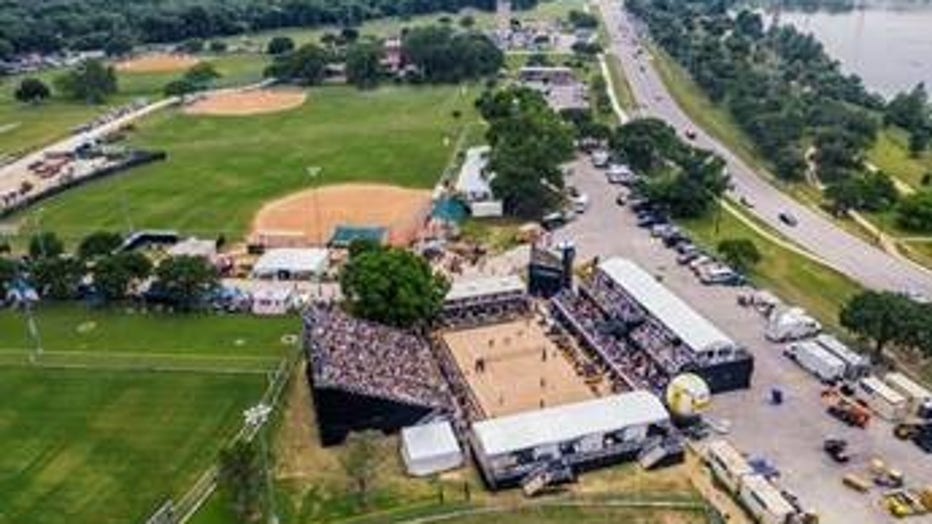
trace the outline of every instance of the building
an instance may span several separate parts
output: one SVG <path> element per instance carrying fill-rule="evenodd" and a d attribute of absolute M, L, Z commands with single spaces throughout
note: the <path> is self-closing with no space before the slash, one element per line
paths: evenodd
<path fill-rule="evenodd" d="M 252 278 L 274 280 L 308 280 L 322 277 L 329 268 L 329 253 L 326 249 L 314 248 L 277 248 L 265 252 L 254 265 L 252 272 Z"/>
<path fill-rule="evenodd" d="M 426 342 L 413 333 L 354 318 L 336 307 L 316 305 L 304 311 L 303 343 L 307 357 L 307 379 L 311 389 L 321 443 L 326 446 L 342 443 L 350 432 L 371 429 L 389 433 L 420 423 L 426 418 L 448 413 L 452 407 L 449 389 Z"/>
<path fill-rule="evenodd" d="M 555 465 L 578 472 L 635 458 L 648 444 L 651 437 L 661 438 L 667 434 L 670 421 L 668 413 L 659 399 L 647 391 L 636 391 L 476 422 L 471 429 L 471 443 L 477 463 L 487 484 L 493 489 L 518 485 L 544 467 Z"/>
<path fill-rule="evenodd" d="M 414 476 L 424 476 L 438 473 L 460 467 L 465 460 L 451 423 L 444 420 L 436 422 L 403 428 L 401 432 L 401 455 L 407 471 Z"/>
<path fill-rule="evenodd" d="M 551 85 L 567 85 L 577 82 L 572 68 L 564 66 L 524 66 L 519 71 L 518 77 L 521 82 L 526 83 L 543 83 Z"/>
<path fill-rule="evenodd" d="M 530 307 L 529 297 L 526 292 L 527 286 L 521 278 L 515 275 L 498 277 L 484 277 L 469 279 L 454 280 L 444 300 L 440 321 L 448 326 L 461 326 L 465 324 L 481 324 L 492 318 L 498 321 L 526 314 Z"/>
<path fill-rule="evenodd" d="M 702 377 L 708 384 L 712 393 L 717 393 L 748 388 L 753 370 L 753 358 L 748 352 L 634 262 L 623 258 L 611 258 L 601 263 L 598 268 L 608 279 L 616 300 L 633 301 L 646 315 L 639 325 L 652 324 L 665 330 L 657 343 L 656 334 L 645 333 L 632 337 L 632 342 L 656 362 L 671 377 L 679 373 L 692 372 Z"/>
<path fill-rule="evenodd" d="M 478 217 L 497 217 L 503 214 L 503 202 L 495 198 L 491 186 L 494 175 L 487 172 L 488 156 L 491 149 L 488 145 L 469 148 L 466 152 L 465 157 L 454 186 L 456 193 L 461 196 L 469 208 L 472 215 Z"/>
<path fill-rule="evenodd" d="M 296 304 L 296 298 L 294 290 L 288 287 L 274 286 L 265 286 L 255 290 L 252 295 L 252 306 L 251 310 L 253 314 L 263 316 L 277 316 L 287 314 Z"/>

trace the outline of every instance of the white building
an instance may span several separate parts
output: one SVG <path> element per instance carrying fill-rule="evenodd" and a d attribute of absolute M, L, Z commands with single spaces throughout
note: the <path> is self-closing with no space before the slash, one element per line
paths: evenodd
<path fill-rule="evenodd" d="M 318 248 L 280 248 L 266 251 L 254 265 L 252 273 L 253 278 L 273 280 L 306 280 L 322 277 L 327 271 L 329 264 L 329 250 Z"/>
<path fill-rule="evenodd" d="M 252 313 L 256 315 L 269 316 L 286 315 L 295 305 L 297 301 L 295 291 L 287 287 L 273 286 L 268 286 L 259 288 L 253 292 Z"/>
<path fill-rule="evenodd" d="M 495 198 L 491 186 L 494 175 L 487 172 L 488 156 L 491 150 L 490 146 L 479 146 L 467 149 L 463 164 L 460 169 L 454 188 L 457 193 L 463 197 L 470 209 L 473 216 L 480 217 L 497 217 L 503 214 L 503 203 Z"/>
<path fill-rule="evenodd" d="M 717 358 L 729 356 L 738 349 L 738 345 L 708 320 L 694 310 L 685 302 L 661 284 L 650 274 L 631 260 L 615 257 L 602 262 L 598 267 L 636 301 L 652 316 L 663 324 L 692 351 L 697 358 L 713 360 Z"/>
<path fill-rule="evenodd" d="M 669 415 L 659 399 L 648 391 L 636 391 L 480 421 L 472 425 L 472 444 L 476 458 L 486 480 L 492 488 L 519 482 L 529 473 L 544 464 L 559 461 L 571 467 L 636 455 L 645 445 L 652 430 L 662 431 L 669 423 Z"/>
<path fill-rule="evenodd" d="M 403 428 L 401 432 L 401 454 L 408 473 L 414 476 L 425 476 L 457 468 L 463 464 L 464 458 L 451 424 L 447 421 L 441 421 L 428 424 Z"/>

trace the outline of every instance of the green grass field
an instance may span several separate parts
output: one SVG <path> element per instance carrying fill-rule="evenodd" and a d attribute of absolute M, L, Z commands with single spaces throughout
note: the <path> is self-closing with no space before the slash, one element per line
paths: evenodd
<path fill-rule="evenodd" d="M 233 433 L 240 423 L 240 411 L 259 398 L 266 382 L 261 375 L 211 375 L 180 373 L 117 373 L 97 371 L 14 368 L 0 367 L 0 441 L 5 451 L 0 456 L 0 522 L 18 523 L 23 522 L 140 522 L 169 495 L 176 495 L 187 489 L 215 457 L 221 443 Z"/>
<path fill-rule="evenodd" d="M 178 497 L 212 463 L 218 450 L 241 424 L 241 411 L 259 400 L 266 386 L 266 374 L 295 348 L 281 337 L 299 332 L 299 321 L 292 317 L 266 319 L 244 316 L 141 314 L 116 309 L 92 310 L 73 305 L 41 305 L 36 314 L 44 349 L 39 366 L 30 365 L 27 357 L 33 345 L 22 314 L 0 309 L 0 413 L 0 443 L 5 450 L 0 459 L 0 522 L 139 522 L 169 496 Z"/>
<path fill-rule="evenodd" d="M 878 135 L 877 141 L 867 153 L 867 160 L 886 173 L 899 179 L 914 188 L 921 188 L 923 176 L 932 172 L 932 152 L 926 151 L 918 157 L 911 156 L 908 149 L 908 134 L 899 128 L 884 128 Z"/>
<path fill-rule="evenodd" d="M 165 111 L 140 123 L 131 141 L 139 146 L 168 151 L 169 160 L 72 190 L 42 204 L 42 226 L 72 240 L 98 228 L 126 229 L 128 221 L 136 228 L 173 228 L 204 235 L 226 233 L 228 237 L 241 238 L 262 203 L 312 185 L 305 172 L 308 166 L 322 166 L 321 184 L 357 181 L 377 181 L 409 187 L 430 188 L 436 183 L 449 160 L 461 128 L 479 121 L 472 104 L 478 87 L 388 87 L 363 92 L 349 87 L 324 87 L 310 90 L 308 100 L 301 108 L 281 113 L 246 117 L 215 117 L 189 116 L 176 111 Z"/>
<path fill-rule="evenodd" d="M 722 212 L 717 235 L 715 229 L 715 213 L 710 213 L 707 217 L 697 220 L 690 220 L 681 222 L 699 242 L 712 250 L 723 239 L 744 238 L 752 240 L 762 255 L 762 261 L 752 269 L 750 277 L 755 283 L 772 291 L 786 302 L 798 305 L 810 311 L 824 324 L 838 328 L 838 312 L 846 300 L 860 291 L 861 287 L 846 277 L 836 272 L 787 249 L 772 243 L 758 234 L 727 212 Z"/>
<path fill-rule="evenodd" d="M 103 105 L 91 105 L 66 100 L 53 94 L 53 99 L 36 106 L 22 104 L 13 99 L 13 93 L 22 77 L 9 77 L 0 86 L 0 155 L 31 150 L 67 135 L 71 128 L 88 121 L 114 107 L 128 102 L 138 97 L 158 98 L 168 82 L 181 76 L 183 72 L 170 73 L 120 73 L 118 77 L 119 93 Z M 223 76 L 215 82 L 219 86 L 241 85 L 260 81 L 267 62 L 267 57 L 253 54 L 230 54 L 217 56 L 205 56 L 204 60 L 212 63 Z M 35 76 L 52 85 L 53 79 L 62 71 L 45 71 Z"/>

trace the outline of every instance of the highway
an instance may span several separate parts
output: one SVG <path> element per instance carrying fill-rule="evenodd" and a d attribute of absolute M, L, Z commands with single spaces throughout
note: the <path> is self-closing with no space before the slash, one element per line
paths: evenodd
<path fill-rule="evenodd" d="M 667 121 L 682 135 L 689 129 L 697 134 L 692 142 L 697 146 L 714 151 L 725 160 L 734 185 L 731 192 L 734 199 L 748 202 L 747 211 L 765 223 L 810 252 L 833 268 L 869 288 L 922 294 L 932 300 L 932 271 L 904 259 L 898 258 L 839 228 L 827 218 L 793 199 L 759 175 L 727 148 L 694 123 L 672 98 L 652 64 L 652 59 L 640 43 L 641 25 L 623 9 L 619 0 L 598 0 L 610 39 L 611 52 L 619 58 L 623 71 L 640 106 L 633 116 L 655 116 Z M 798 220 L 795 226 L 786 225 L 779 217 L 780 213 L 788 213 Z"/>

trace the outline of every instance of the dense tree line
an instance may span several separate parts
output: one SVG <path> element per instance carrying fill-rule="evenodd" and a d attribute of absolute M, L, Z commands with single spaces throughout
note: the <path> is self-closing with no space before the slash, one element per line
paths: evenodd
<path fill-rule="evenodd" d="M 503 202 L 506 213 L 523 218 L 537 219 L 563 204 L 564 179 L 559 165 L 571 158 L 573 153 L 573 127 L 552 110 L 539 92 L 523 87 L 510 87 L 506 89 L 485 92 L 477 101 L 476 106 L 489 125 L 486 137 L 492 148 L 488 167 L 496 174 L 491 183 L 493 191 Z"/>
<path fill-rule="evenodd" d="M 154 277 L 149 295 L 155 299 L 185 311 L 201 306 L 202 300 L 219 284 L 219 275 L 215 268 L 203 258 L 182 256 L 169 258 L 155 265 L 144 254 L 134 251 L 122 252 L 118 250 L 123 241 L 122 235 L 108 232 L 95 232 L 84 238 L 73 253 L 68 253 L 58 236 L 50 232 L 40 232 L 30 238 L 27 257 L 0 256 L 0 297 L 20 282 L 34 288 L 43 299 L 58 300 L 86 299 L 101 304 L 116 302 L 131 298 L 135 287 Z"/>
<path fill-rule="evenodd" d="M 638 190 L 653 202 L 663 207 L 674 217 L 683 218 L 699 217 L 705 213 L 714 202 L 727 188 L 729 181 L 723 160 L 711 152 L 693 147 L 679 139 L 674 128 L 661 120 L 652 118 L 634 120 L 616 129 L 609 139 L 613 154 L 643 176 L 638 183 Z"/>
<path fill-rule="evenodd" d="M 402 42 L 404 56 L 409 63 L 417 68 L 425 81 L 432 82 L 457 82 L 496 74 L 504 63 L 504 56 L 501 50 L 484 34 L 472 31 L 458 32 L 447 26 L 439 25 L 431 25 L 411 29 L 405 33 Z"/>
<path fill-rule="evenodd" d="M 866 291 L 850 299 L 841 310 L 839 318 L 842 325 L 853 333 L 873 342 L 876 357 L 881 358 L 885 349 L 892 345 L 902 349 L 914 351 L 924 357 L 932 357 L 932 304 L 918 302 L 903 294 L 888 292 Z"/>
<path fill-rule="evenodd" d="M 829 198 L 841 197 L 835 204 L 837 209 L 853 208 L 874 210 L 890 208 L 897 197 L 885 175 L 867 172 L 862 152 L 874 142 L 885 106 L 882 98 L 867 91 L 859 77 L 842 73 L 838 62 L 830 58 L 815 38 L 788 25 L 765 29 L 760 15 L 747 10 L 731 13 L 726 2 L 713 2 L 657 0 L 627 0 L 627 6 L 649 25 L 653 38 L 678 62 L 683 65 L 711 99 L 729 110 L 763 155 L 771 161 L 779 177 L 799 181 L 811 167 L 820 180 L 830 187 L 837 186 L 828 193 Z"/>
<path fill-rule="evenodd" d="M 143 43 L 178 42 L 191 39 L 202 39 L 284 27 L 315 27 L 323 25 L 353 26 L 370 19 L 389 16 L 405 17 L 435 12 L 454 12 L 467 7 L 489 10 L 495 9 L 495 0 L 179 0 L 168 2 L 153 0 L 58 0 L 53 2 L 26 0 L 10 0 L 0 3 L 0 58 L 15 53 L 38 51 L 51 52 L 66 49 L 109 49 L 115 51 L 126 50 L 128 45 Z"/>

